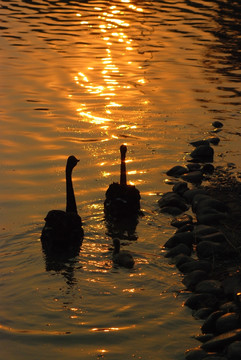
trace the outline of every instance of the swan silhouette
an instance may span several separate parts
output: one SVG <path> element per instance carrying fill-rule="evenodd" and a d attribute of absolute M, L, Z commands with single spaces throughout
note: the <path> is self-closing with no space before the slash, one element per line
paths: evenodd
<path fill-rule="evenodd" d="M 113 261 L 114 263 L 127 268 L 132 268 L 134 265 L 134 260 L 132 254 L 128 251 L 124 250 L 120 250 L 120 241 L 118 238 L 114 238 L 113 241 L 114 248 L 113 255 Z"/>
<path fill-rule="evenodd" d="M 83 241 L 84 232 L 82 226 L 82 221 L 80 216 L 78 215 L 73 186 L 72 181 L 72 173 L 73 169 L 77 164 L 79 160 L 74 156 L 72 155 L 68 157 L 66 167 L 66 211 L 60 210 L 50 210 L 45 218 L 45 224 L 42 230 L 41 239 L 42 245 L 44 250 L 49 253 L 57 251 L 63 251 L 63 249 L 78 249 Z"/>
<path fill-rule="evenodd" d="M 115 182 L 110 185 L 106 192 L 106 198 L 104 204 L 104 209 L 107 219 L 115 219 L 131 217 L 137 217 L 140 213 L 140 193 L 138 189 L 133 185 L 127 185 L 126 170 L 126 156 L 127 148 L 125 145 L 121 145 L 120 148 L 121 157 L 120 178 L 120 183 Z"/>

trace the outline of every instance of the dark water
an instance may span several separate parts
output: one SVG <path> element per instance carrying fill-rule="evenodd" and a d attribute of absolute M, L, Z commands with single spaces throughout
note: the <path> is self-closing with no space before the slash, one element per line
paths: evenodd
<path fill-rule="evenodd" d="M 159 214 L 157 206 L 158 194 L 170 190 L 165 181 L 165 171 L 173 165 L 185 163 L 185 158 L 190 149 L 189 140 L 204 138 L 212 133 L 212 121 L 223 121 L 224 128 L 218 135 L 222 141 L 215 149 L 215 165 L 236 164 L 235 172 L 239 177 L 241 166 L 240 147 L 241 125 L 240 85 L 241 71 L 240 29 L 241 9 L 238 1 L 136 1 L 132 0 L 98 1 L 1 1 L 0 12 L 0 96 L 1 150 L 0 169 L 1 201 L 0 205 L 1 233 L 0 243 L 1 293 L 0 327 L 1 335 L 1 358 L 16 359 L 126 359 L 183 359 L 184 350 L 200 344 L 191 337 L 199 332 L 200 323 L 192 318 L 190 311 L 182 306 L 186 296 L 182 291 L 181 277 L 174 267 L 162 256 L 162 246 L 174 231 L 170 226 L 170 218 Z M 133 270 L 113 268 L 109 248 L 112 242 L 103 219 L 103 201 L 108 185 L 119 178 L 119 147 L 123 142 L 128 146 L 128 181 L 136 185 L 142 194 L 141 204 L 144 215 L 136 229 L 137 241 L 124 241 L 127 249 L 132 251 L 136 262 Z M 44 256 L 39 238 L 47 210 L 65 208 L 64 170 L 66 159 L 71 153 L 81 159 L 74 171 L 74 184 L 79 212 L 84 222 L 85 236 L 80 255 L 59 266 L 48 262 Z"/>

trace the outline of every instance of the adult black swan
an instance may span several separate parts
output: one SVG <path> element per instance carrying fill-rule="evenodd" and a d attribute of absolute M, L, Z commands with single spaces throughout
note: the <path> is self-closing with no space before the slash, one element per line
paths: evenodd
<path fill-rule="evenodd" d="M 42 230 L 41 239 L 42 244 L 44 251 L 48 254 L 60 253 L 64 251 L 70 252 L 70 254 L 76 255 L 75 252 L 77 252 L 81 245 L 83 240 L 84 232 L 82 226 L 82 221 L 80 216 L 78 215 L 73 186 L 72 181 L 72 174 L 73 168 L 77 165 L 78 161 L 74 155 L 68 157 L 66 167 L 66 211 L 60 210 L 50 210 L 45 218 L 45 224 Z"/>
<path fill-rule="evenodd" d="M 121 145 L 120 148 L 121 157 L 120 178 L 120 183 L 115 182 L 110 185 L 106 192 L 106 198 L 104 204 L 104 209 L 107 220 L 113 219 L 132 218 L 130 219 L 137 218 L 140 213 L 140 199 L 141 199 L 139 190 L 133 185 L 127 185 L 126 172 L 126 156 L 127 148 L 125 145 Z"/>

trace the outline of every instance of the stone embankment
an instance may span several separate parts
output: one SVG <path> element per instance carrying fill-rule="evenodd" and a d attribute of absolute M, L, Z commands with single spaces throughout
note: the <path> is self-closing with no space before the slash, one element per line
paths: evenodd
<path fill-rule="evenodd" d="M 200 346 L 186 351 L 185 356 L 186 360 L 241 360 L 241 184 L 232 173 L 233 164 L 228 164 L 226 169 L 212 166 L 214 151 L 212 146 L 218 146 L 219 138 L 215 136 L 202 140 L 190 143 L 194 148 L 190 155 L 190 160 L 186 166 L 175 166 L 167 171 L 167 175 L 176 179 L 172 191 L 163 194 L 159 200 L 160 212 L 172 215 L 171 225 L 176 228 L 175 234 L 164 244 L 165 250 L 165 257 L 172 261 L 183 275 L 183 283 L 189 296 L 184 305 L 190 308 L 194 317 L 203 321 L 200 334 L 195 337 L 200 342 Z M 222 124 L 214 121 L 213 125 L 216 129 L 221 129 Z"/>

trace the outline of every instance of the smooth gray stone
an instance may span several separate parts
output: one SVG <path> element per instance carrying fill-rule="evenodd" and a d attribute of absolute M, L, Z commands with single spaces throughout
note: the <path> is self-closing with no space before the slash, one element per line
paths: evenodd
<path fill-rule="evenodd" d="M 191 145 L 195 147 L 197 147 L 203 145 L 208 145 L 209 147 L 209 141 L 207 140 L 196 140 L 198 141 L 194 141 L 190 142 Z"/>
<path fill-rule="evenodd" d="M 218 336 L 217 336 L 203 344 L 200 346 L 206 351 L 219 351 L 226 347 L 228 345 L 232 343 L 237 340 L 240 340 L 241 338 L 241 329 L 237 329 L 230 332 L 222 334 Z"/>
<path fill-rule="evenodd" d="M 223 244 L 217 243 L 210 241 L 202 241 L 198 243 L 196 247 L 197 256 L 201 259 L 215 258 L 219 257 L 224 254 L 225 250 L 225 246 L 224 248 Z"/>
<path fill-rule="evenodd" d="M 198 205 L 199 205 L 200 202 L 206 200 L 210 200 L 214 199 L 209 195 L 204 193 L 205 194 L 201 193 L 197 193 L 193 196 L 192 203 L 192 210 L 195 214 L 197 210 Z"/>
<path fill-rule="evenodd" d="M 196 261 L 193 258 L 187 255 L 183 254 L 180 254 L 176 256 L 174 260 L 174 264 L 175 263 L 177 268 L 181 265 L 187 262 Z"/>
<path fill-rule="evenodd" d="M 218 310 L 210 314 L 206 320 L 204 322 L 201 328 L 202 333 L 215 333 L 216 329 L 216 322 L 218 318 L 224 314 L 224 311 Z"/>
<path fill-rule="evenodd" d="M 206 140 L 213 145 L 218 145 L 220 141 L 220 138 L 218 137 L 209 137 L 211 138 L 207 138 Z"/>
<path fill-rule="evenodd" d="M 187 204 L 185 202 L 181 196 L 173 192 L 168 192 L 164 194 L 163 194 L 159 200 L 158 201 L 160 208 L 169 207 L 174 207 L 178 208 L 182 210 L 182 212 L 187 210 L 188 208 Z"/>
<path fill-rule="evenodd" d="M 174 185 L 172 189 L 173 191 L 174 192 L 182 196 L 184 192 L 188 190 L 188 184 L 186 182 L 180 181 L 178 182 Z"/>
<path fill-rule="evenodd" d="M 190 163 L 185 166 L 188 168 L 189 172 L 193 171 L 200 170 L 201 166 L 200 164 L 196 163 Z"/>
<path fill-rule="evenodd" d="M 197 340 L 203 343 L 204 342 L 206 342 L 212 339 L 214 336 L 213 334 L 198 334 L 200 335 L 196 335 L 195 338 Z"/>
<path fill-rule="evenodd" d="M 218 318 L 216 322 L 216 331 L 219 333 L 224 333 L 241 327 L 241 325 L 240 316 L 235 312 L 231 313 L 227 313 Z M 241 353 L 240 354 L 241 356 Z"/>
<path fill-rule="evenodd" d="M 188 171 L 187 168 L 184 167 L 179 165 L 177 165 L 173 167 L 166 172 L 167 175 L 170 176 L 178 177 L 187 172 Z"/>
<path fill-rule="evenodd" d="M 216 280 L 208 279 L 209 280 L 204 280 L 198 283 L 195 288 L 195 291 L 199 293 L 209 293 L 217 295 L 221 295 L 223 292 L 222 285 L 220 281 Z"/>
<path fill-rule="evenodd" d="M 184 225 L 176 230 L 176 233 L 185 232 L 190 231 L 188 232 L 192 232 L 194 227 L 194 225 L 190 223 L 191 224 L 188 224 Z"/>
<path fill-rule="evenodd" d="M 226 212 L 229 210 L 226 204 L 225 204 L 221 201 L 218 200 L 211 197 L 210 198 L 206 198 L 200 199 L 197 203 L 195 207 L 195 211 L 197 212 L 200 208 L 208 208 L 215 209 L 216 211 L 225 213 Z M 195 197 L 194 202 L 196 199 Z"/>
<path fill-rule="evenodd" d="M 184 225 L 188 224 L 192 224 L 193 220 L 193 217 L 191 215 L 187 214 L 184 214 L 180 216 L 175 218 L 171 221 L 171 225 L 175 227 L 180 228 Z"/>
<path fill-rule="evenodd" d="M 207 355 L 206 351 L 205 351 L 199 347 L 191 349 L 190 349 L 185 352 L 185 359 L 188 360 L 201 360 Z"/>
<path fill-rule="evenodd" d="M 199 223 L 207 225 L 214 225 L 218 224 L 224 220 L 226 219 L 227 215 L 223 213 L 219 212 L 217 212 L 214 210 L 211 212 L 208 208 L 207 211 L 203 210 L 203 214 L 199 215 L 198 213 L 197 215 L 197 219 Z"/>
<path fill-rule="evenodd" d="M 191 249 L 191 248 L 182 243 L 181 243 L 176 246 L 172 248 L 165 254 L 166 259 L 167 258 L 171 257 L 175 257 L 180 254 L 191 255 L 192 250 Z"/>
<path fill-rule="evenodd" d="M 206 191 L 203 189 L 191 189 L 184 192 L 183 197 L 190 205 L 192 203 L 195 196 L 198 195 L 202 194 L 203 195 L 207 195 L 207 191 Z"/>
<path fill-rule="evenodd" d="M 235 341 L 229 345 L 227 351 L 227 358 L 230 360 L 240 360 L 241 358 L 241 341 Z"/>
<path fill-rule="evenodd" d="M 183 273 L 189 273 L 195 270 L 202 270 L 208 273 L 212 270 L 212 266 L 211 262 L 210 262 L 206 260 L 196 260 L 192 262 L 189 262 L 185 263 L 180 266 L 179 267 L 179 271 Z"/>
<path fill-rule="evenodd" d="M 224 313 L 233 312 L 238 312 L 239 310 L 239 309 L 236 303 L 232 301 L 229 301 L 225 303 L 221 305 L 220 305 L 219 309 L 222 311 L 226 312 Z"/>
<path fill-rule="evenodd" d="M 201 162 L 204 161 L 212 162 L 213 160 L 214 151 L 212 147 L 208 145 L 201 145 L 199 146 L 198 146 L 192 151 L 190 155 L 192 158 L 196 159 Z"/>
<path fill-rule="evenodd" d="M 179 207 L 169 206 L 164 206 L 166 207 L 162 207 L 160 210 L 161 213 L 170 214 L 168 215 L 176 216 L 181 214 L 182 212 L 183 214 L 183 209 L 182 211 Z"/>
<path fill-rule="evenodd" d="M 200 184 L 202 182 L 203 178 L 203 174 L 202 172 L 197 170 L 198 171 L 193 171 L 183 175 L 181 177 L 183 180 L 194 184 Z"/>
<path fill-rule="evenodd" d="M 213 311 L 213 309 L 211 308 L 205 307 L 207 308 L 202 308 L 196 311 L 193 315 L 195 318 L 196 319 L 201 319 L 203 320 L 207 318 Z"/>
<path fill-rule="evenodd" d="M 211 294 L 204 293 L 202 294 L 193 294 L 185 301 L 184 305 L 187 306 L 192 309 L 195 310 L 205 307 L 210 307 L 214 308 L 216 306 L 217 302 L 217 298 L 215 295 Z"/>
<path fill-rule="evenodd" d="M 212 126 L 216 128 L 222 128 L 223 127 L 223 123 L 219 121 L 214 121 L 213 123 L 212 121 Z"/>
<path fill-rule="evenodd" d="M 196 285 L 197 284 L 201 281 L 206 280 L 208 275 L 206 271 L 202 270 L 195 270 L 186 274 L 182 280 L 182 283 L 186 286 L 188 290 L 193 290 Z"/>
<path fill-rule="evenodd" d="M 215 233 L 219 230 L 215 227 L 202 224 L 197 224 L 194 228 L 194 234 L 196 238 L 200 238 L 201 237 L 210 234 Z"/>
<path fill-rule="evenodd" d="M 226 237 L 222 232 L 218 231 L 217 232 L 205 235 L 199 236 L 197 240 L 197 242 L 205 241 L 220 242 L 220 243 L 223 242 L 227 241 Z"/>
<path fill-rule="evenodd" d="M 171 248 L 172 248 L 178 245 L 178 244 L 182 243 L 188 246 L 188 247 L 192 247 L 192 245 L 194 240 L 193 233 L 191 232 L 184 232 L 176 234 L 175 234 L 168 240 L 167 241 L 164 245 L 164 247 Z"/>

